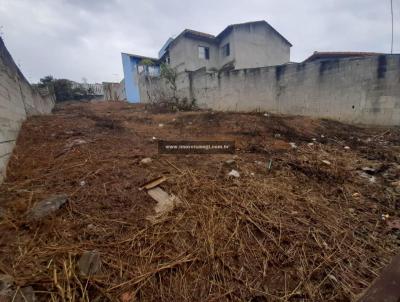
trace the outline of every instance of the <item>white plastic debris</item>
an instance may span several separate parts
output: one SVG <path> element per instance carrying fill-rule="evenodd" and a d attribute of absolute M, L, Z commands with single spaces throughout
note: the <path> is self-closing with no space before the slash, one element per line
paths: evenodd
<path fill-rule="evenodd" d="M 311 147 L 314 146 L 314 143 L 308 143 L 307 145 Z"/>
<path fill-rule="evenodd" d="M 80 186 L 85 186 L 86 184 L 87 183 L 83 180 L 81 181 L 80 182 Z"/>
<path fill-rule="evenodd" d="M 251 176 L 255 176 L 255 173 L 253 172 L 250 173 Z"/>
<path fill-rule="evenodd" d="M 294 142 L 290 142 L 289 145 L 294 149 L 298 148 L 297 147 L 297 146 Z"/>
<path fill-rule="evenodd" d="M 150 158 L 144 158 L 139 162 L 143 164 L 148 164 L 152 162 L 152 159 Z"/>
<path fill-rule="evenodd" d="M 159 127 L 161 128 L 165 126 L 164 125 L 163 123 L 159 123 L 158 126 Z"/>
<path fill-rule="evenodd" d="M 348 146 L 345 146 L 344 148 L 345 150 L 349 150 L 352 149 Z"/>
<path fill-rule="evenodd" d="M 321 136 L 319 137 L 324 138 L 325 136 L 321 134 Z"/>
<path fill-rule="evenodd" d="M 312 138 L 312 141 L 316 142 L 314 141 L 318 140 L 316 138 Z"/>
<path fill-rule="evenodd" d="M 228 173 L 228 176 L 232 176 L 233 177 L 238 178 L 240 177 L 240 173 L 237 171 L 233 169 Z"/>
<path fill-rule="evenodd" d="M 382 220 L 385 220 L 389 218 L 389 214 L 382 214 L 381 216 Z"/>
<path fill-rule="evenodd" d="M 158 139 L 154 136 L 153 135 L 152 140 L 156 140 Z"/>
<path fill-rule="evenodd" d="M 268 113 L 264 113 L 265 118 L 266 117 L 269 117 L 269 114 Z"/>
<path fill-rule="evenodd" d="M 327 165 L 331 165 L 331 162 L 327 160 L 322 160 L 323 163 Z"/>
<path fill-rule="evenodd" d="M 235 163 L 235 160 L 233 159 L 228 159 L 230 160 L 226 160 L 225 163 L 229 165 L 230 165 Z"/>

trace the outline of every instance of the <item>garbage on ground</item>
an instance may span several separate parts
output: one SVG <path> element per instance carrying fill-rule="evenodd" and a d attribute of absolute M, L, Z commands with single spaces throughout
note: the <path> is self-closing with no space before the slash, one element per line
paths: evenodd
<path fill-rule="evenodd" d="M 147 219 L 154 222 L 155 220 L 163 214 L 169 212 L 174 209 L 176 205 L 181 203 L 181 200 L 176 196 L 172 194 L 171 195 L 164 191 L 164 190 L 157 186 L 148 190 L 147 192 L 157 203 L 155 207 L 154 206 L 155 214 L 156 215 L 151 215 L 147 216 Z"/>
<path fill-rule="evenodd" d="M 232 176 L 233 177 L 238 178 L 240 177 L 240 173 L 237 171 L 232 169 L 228 174 L 228 176 Z"/>
<path fill-rule="evenodd" d="M 235 163 L 235 160 L 234 159 L 230 159 L 225 161 L 226 164 L 231 165 Z"/>
<path fill-rule="evenodd" d="M 292 142 L 290 142 L 289 145 L 294 149 L 298 148 L 297 147 L 296 143 Z"/>
<path fill-rule="evenodd" d="M 364 178 L 368 179 L 370 183 L 375 183 L 376 181 L 376 177 L 369 174 L 365 172 L 359 172 L 359 175 L 363 178 Z"/>
<path fill-rule="evenodd" d="M 83 180 L 81 181 L 80 182 L 80 186 L 85 186 L 86 184 L 87 183 Z"/>
<path fill-rule="evenodd" d="M 31 220 L 37 220 L 49 215 L 58 210 L 63 205 L 67 202 L 68 198 L 67 195 L 62 194 L 64 195 L 58 195 L 50 197 L 39 202 L 34 205 L 28 212 L 28 218 Z"/>
<path fill-rule="evenodd" d="M 268 163 L 267 168 L 269 170 L 271 170 L 272 164 L 272 159 L 270 159 Z"/>
<path fill-rule="evenodd" d="M 165 126 L 164 125 L 163 123 L 159 123 L 158 126 L 159 127 L 161 128 Z"/>
<path fill-rule="evenodd" d="M 87 142 L 86 140 L 82 139 L 75 139 L 65 145 L 65 149 L 70 149 L 75 146 L 80 146 L 78 145 L 86 144 Z"/>
<path fill-rule="evenodd" d="M 148 164 L 152 162 L 152 159 L 148 157 L 147 158 L 143 158 L 140 162 L 142 164 Z"/>
<path fill-rule="evenodd" d="M 168 179 L 164 176 L 160 176 L 162 177 L 158 177 L 146 183 L 139 188 L 139 190 L 143 190 L 144 189 L 148 190 L 153 188 L 159 185 L 167 180 Z"/>
<path fill-rule="evenodd" d="M 78 262 L 78 266 L 79 270 L 82 275 L 88 276 L 96 274 L 100 270 L 101 266 L 101 261 L 100 254 L 98 251 L 94 250 L 95 251 L 87 251 L 83 253 Z"/>
<path fill-rule="evenodd" d="M 382 214 L 381 216 L 382 220 L 385 220 L 389 218 L 389 214 Z"/>
<path fill-rule="evenodd" d="M 344 148 L 345 150 L 349 150 L 352 149 L 348 146 L 345 146 Z"/>
<path fill-rule="evenodd" d="M 362 171 L 363 171 L 369 174 L 374 174 L 376 171 L 377 170 L 371 167 L 362 167 Z"/>
<path fill-rule="evenodd" d="M 307 145 L 311 147 L 314 146 L 314 143 L 308 143 Z"/>
<path fill-rule="evenodd" d="M 331 164 L 331 162 L 327 160 L 322 160 L 323 163 L 330 166 Z"/>
<path fill-rule="evenodd" d="M 264 113 L 265 118 L 266 117 L 269 117 L 269 114 L 268 113 Z"/>

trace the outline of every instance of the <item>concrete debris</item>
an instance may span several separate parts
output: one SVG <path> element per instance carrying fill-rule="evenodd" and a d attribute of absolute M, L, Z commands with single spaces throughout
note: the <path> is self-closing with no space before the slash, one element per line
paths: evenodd
<path fill-rule="evenodd" d="M 148 190 L 156 187 L 167 180 L 168 179 L 164 176 L 163 176 L 156 178 L 146 183 L 139 188 L 139 190 L 143 190 L 144 189 Z"/>
<path fill-rule="evenodd" d="M 294 149 L 298 148 L 297 147 L 297 146 L 294 142 L 290 142 L 289 145 Z"/>
<path fill-rule="evenodd" d="M 83 253 L 78 262 L 78 267 L 81 274 L 87 276 L 93 275 L 100 271 L 101 267 L 101 261 L 100 254 L 98 251 L 94 250 L 95 251 L 87 251 Z"/>
<path fill-rule="evenodd" d="M 4 274 L 0 274 L 0 291 L 9 290 L 7 289 L 11 288 L 14 283 L 14 278 L 12 276 Z"/>
<path fill-rule="evenodd" d="M 86 144 L 87 142 L 86 140 L 80 139 L 75 139 L 73 140 L 67 144 L 65 146 L 66 149 L 70 149 L 76 146 L 83 145 L 81 144 Z"/>
<path fill-rule="evenodd" d="M 148 164 L 152 162 L 152 159 L 150 158 L 144 158 L 139 162 L 142 164 Z"/>
<path fill-rule="evenodd" d="M 61 194 L 63 195 L 58 195 L 50 197 L 35 204 L 32 208 L 28 213 L 28 217 L 32 220 L 37 220 L 45 217 L 51 214 L 59 209 L 66 203 L 68 199 L 67 195 Z"/>
<path fill-rule="evenodd" d="M 181 200 L 176 196 L 172 194 L 171 195 L 169 194 L 159 187 L 155 187 L 147 191 L 147 192 L 157 203 L 154 209 L 156 214 L 148 216 L 147 219 L 154 222 L 156 219 L 165 213 L 169 212 L 173 210 L 175 206 L 181 203 Z"/>
<path fill-rule="evenodd" d="M 238 178 L 240 177 L 240 173 L 237 171 L 232 169 L 228 174 L 228 176 L 232 176 L 233 177 Z"/>
<path fill-rule="evenodd" d="M 377 170 L 371 167 L 362 167 L 362 168 L 361 170 L 369 174 L 374 174 L 376 171 Z"/>
<path fill-rule="evenodd" d="M 322 160 L 323 163 L 330 166 L 331 164 L 331 162 L 327 160 Z"/>
<path fill-rule="evenodd" d="M 364 178 L 368 179 L 370 183 L 375 183 L 376 181 L 376 177 L 364 172 L 359 172 L 359 175 L 363 178 Z"/>

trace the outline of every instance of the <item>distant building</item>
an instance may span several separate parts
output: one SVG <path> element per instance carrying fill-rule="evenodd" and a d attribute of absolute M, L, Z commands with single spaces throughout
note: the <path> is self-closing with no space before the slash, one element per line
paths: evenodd
<path fill-rule="evenodd" d="M 382 55 L 382 53 L 368 52 L 321 52 L 315 51 L 311 56 L 307 58 L 304 62 L 314 62 L 329 61 L 346 58 L 358 58 L 375 56 Z"/>
<path fill-rule="evenodd" d="M 265 20 L 245 23 L 229 25 L 217 36 L 188 29 L 186 29 L 175 38 L 169 38 L 159 52 L 159 58 L 154 58 L 136 55 L 132 54 L 122 53 L 122 60 L 124 72 L 126 96 L 129 102 L 139 102 L 140 98 L 138 84 L 138 76 L 140 72 L 146 72 L 152 75 L 158 75 L 158 65 L 162 63 L 168 64 L 179 72 L 188 71 L 193 71 L 203 68 L 210 70 L 224 70 L 254 68 L 284 64 L 290 62 L 290 49 L 292 44 L 270 25 Z M 156 66 L 149 69 L 148 67 L 140 67 L 140 62 L 145 59 L 153 61 Z"/>

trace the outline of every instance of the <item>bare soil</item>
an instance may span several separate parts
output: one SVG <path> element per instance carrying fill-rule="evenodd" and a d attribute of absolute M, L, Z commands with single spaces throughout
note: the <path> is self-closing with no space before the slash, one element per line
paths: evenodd
<path fill-rule="evenodd" d="M 145 106 L 114 102 L 93 104 L 75 103 L 59 106 L 52 115 L 31 117 L 24 123 L 8 167 L 7 178 L 0 187 L 0 272 L 14 277 L 17 287 L 32 286 L 39 301 L 354 301 L 371 283 L 399 250 L 399 230 L 390 228 L 388 223 L 399 219 L 400 192 L 394 183 L 400 179 L 400 128 L 354 126 L 333 121 L 290 116 L 205 111 L 157 114 L 146 111 Z M 170 140 L 235 140 L 237 150 L 235 155 L 162 155 L 157 152 L 157 139 Z M 140 186 L 145 182 L 163 175 L 169 179 L 160 186 L 167 192 L 178 196 L 182 203 L 156 221 L 145 219 L 154 213 L 155 201 Z M 46 219 L 34 222 L 26 215 L 35 203 L 56 194 L 68 194 L 68 204 Z M 80 275 L 77 265 L 81 253 L 95 250 L 101 254 L 102 270 L 91 277 Z M 233 168 L 240 173 L 239 179 L 226 176 Z M 152 157 L 150 165 L 139 163 L 144 157 Z M 363 167 L 373 168 L 367 173 L 362 171 Z M 224 163 L 233 158 L 234 164 Z"/>

